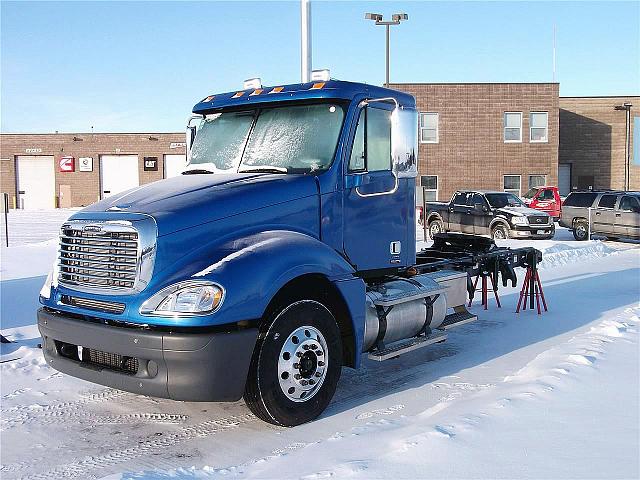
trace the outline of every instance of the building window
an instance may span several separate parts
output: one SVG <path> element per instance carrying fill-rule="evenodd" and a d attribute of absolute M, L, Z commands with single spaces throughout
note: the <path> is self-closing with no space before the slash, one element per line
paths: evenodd
<path fill-rule="evenodd" d="M 504 143 L 522 143 L 522 112 L 504 112 Z"/>
<path fill-rule="evenodd" d="M 420 139 L 421 143 L 439 143 L 439 113 L 420 113 Z"/>
<path fill-rule="evenodd" d="M 548 143 L 548 112 L 530 112 L 530 143 Z"/>
<path fill-rule="evenodd" d="M 434 175 L 432 176 L 421 176 L 421 185 L 423 189 L 424 195 L 424 201 L 438 201 L 438 177 Z"/>
<path fill-rule="evenodd" d="M 537 187 L 545 186 L 546 184 L 546 175 L 529 175 L 529 189 Z"/>
<path fill-rule="evenodd" d="M 521 187 L 521 175 L 504 175 L 503 180 L 503 188 L 505 192 L 513 193 L 513 194 L 520 197 Z"/>

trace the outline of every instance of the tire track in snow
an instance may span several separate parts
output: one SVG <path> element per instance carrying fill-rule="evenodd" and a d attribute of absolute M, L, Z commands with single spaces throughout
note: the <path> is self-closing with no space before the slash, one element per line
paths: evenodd
<path fill-rule="evenodd" d="M 252 414 L 244 414 L 220 418 L 203 422 L 190 426 L 183 427 L 180 431 L 168 435 L 162 438 L 153 438 L 124 449 L 109 451 L 101 455 L 89 456 L 73 462 L 57 466 L 46 472 L 24 476 L 19 480 L 45 480 L 53 478 L 86 478 L 94 471 L 114 466 L 145 455 L 150 455 L 169 447 L 198 438 L 202 438 L 237 429 L 241 425 L 255 421 L 256 417 Z"/>
<path fill-rule="evenodd" d="M 3 419 L 2 432 L 16 427 L 31 424 L 44 425 L 63 424 L 68 422 L 73 415 L 73 421 L 78 423 L 101 424 L 133 424 L 143 422 L 148 423 L 171 424 L 176 424 L 185 422 L 189 417 L 188 415 L 163 413 L 139 413 L 107 415 L 97 414 L 89 412 L 71 412 L 55 411 L 43 416 L 25 416 L 24 418 L 18 417 L 4 421 Z"/>

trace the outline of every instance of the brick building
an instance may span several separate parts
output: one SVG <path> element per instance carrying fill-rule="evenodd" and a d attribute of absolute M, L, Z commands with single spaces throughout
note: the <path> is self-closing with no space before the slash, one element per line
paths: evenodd
<path fill-rule="evenodd" d="M 419 180 L 427 200 L 447 201 L 456 189 L 509 190 L 519 195 L 525 193 L 531 186 L 557 183 L 558 161 L 558 117 L 559 85 L 555 83 L 495 84 L 485 83 L 451 84 L 414 83 L 410 84 L 391 84 L 392 88 L 407 92 L 415 96 L 420 113 Z"/>
<path fill-rule="evenodd" d="M 79 134 L 0 134 L 0 191 L 10 193 L 10 207 L 33 209 L 88 205 L 110 194 L 176 174 L 185 161 L 185 142 L 183 133 L 152 133 L 96 134 L 85 133 Z"/>
<path fill-rule="evenodd" d="M 559 103 L 560 138 L 559 151 L 559 166 L 560 176 L 567 179 L 570 189 L 624 189 L 627 129 L 625 111 L 616 110 L 615 107 L 628 103 L 632 104 L 630 133 L 630 181 L 629 186 L 631 190 L 640 190 L 640 162 L 634 152 L 638 150 L 638 146 L 634 144 L 634 132 L 640 129 L 640 122 L 634 111 L 640 111 L 640 97 L 561 97 Z"/>

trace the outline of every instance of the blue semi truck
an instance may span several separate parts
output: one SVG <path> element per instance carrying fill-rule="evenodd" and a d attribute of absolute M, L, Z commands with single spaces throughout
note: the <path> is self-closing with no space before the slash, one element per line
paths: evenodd
<path fill-rule="evenodd" d="M 416 253 L 415 186 L 417 147 L 417 112 L 414 98 L 405 93 L 370 85 L 319 78 L 311 83 L 264 87 L 254 81 L 241 90 L 207 97 L 195 105 L 187 130 L 187 167 L 181 176 L 152 183 L 109 197 L 77 212 L 61 228 L 58 258 L 40 293 L 38 320 L 46 362 L 59 371 L 96 383 L 144 395 L 187 401 L 238 401 L 241 397 L 259 418 L 278 425 L 294 426 L 317 418 L 331 401 L 343 366 L 358 368 L 364 355 L 381 361 L 446 339 L 446 330 L 477 319 L 465 309 L 472 274 L 493 272 L 515 282 L 514 267 L 526 265 L 535 256 L 529 249 L 499 249 L 488 239 L 443 234 L 432 248 Z"/>

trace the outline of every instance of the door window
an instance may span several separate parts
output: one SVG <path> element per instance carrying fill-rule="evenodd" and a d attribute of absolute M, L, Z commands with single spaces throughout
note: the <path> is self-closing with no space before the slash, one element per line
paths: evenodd
<path fill-rule="evenodd" d="M 622 211 L 627 211 L 636 213 L 640 213 L 640 205 L 638 202 L 638 200 L 630 196 L 623 196 L 619 208 Z"/>
<path fill-rule="evenodd" d="M 391 170 L 391 111 L 368 107 L 361 111 L 357 127 L 349 163 L 349 171 L 366 171 L 370 172 Z"/>
<path fill-rule="evenodd" d="M 549 190 L 545 190 L 539 195 L 539 200 L 546 201 L 554 201 L 554 199 L 555 199 L 553 190 L 547 189 Z"/>
<path fill-rule="evenodd" d="M 600 199 L 598 205 L 601 208 L 614 208 L 617 199 L 617 195 L 603 195 Z"/>
<path fill-rule="evenodd" d="M 457 206 L 466 206 L 467 199 L 467 195 L 465 193 L 457 192 L 454 197 L 453 200 L 453 204 Z"/>

